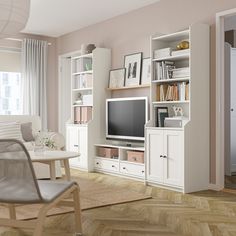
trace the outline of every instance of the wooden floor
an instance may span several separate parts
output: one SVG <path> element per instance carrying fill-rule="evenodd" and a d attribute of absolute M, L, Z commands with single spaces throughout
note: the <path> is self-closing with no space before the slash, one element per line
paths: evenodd
<path fill-rule="evenodd" d="M 139 192 L 151 194 L 153 198 L 146 200 L 83 211 L 82 215 L 84 235 L 89 236 L 173 236 L 182 235 L 205 236 L 236 236 L 236 195 L 223 192 L 206 191 L 193 194 L 183 194 L 154 187 L 144 186 L 143 183 L 106 175 L 91 173 L 89 174 L 76 171 L 72 171 L 72 175 L 91 179 L 97 182 L 105 183 L 108 188 L 115 185 L 118 188 L 132 189 Z M 43 236 L 73 236 L 73 214 L 66 214 L 61 216 L 49 217 L 45 223 L 45 230 Z M 31 235 L 30 233 L 16 231 L 18 230 L 0 228 L 0 236 L 13 236 Z"/>

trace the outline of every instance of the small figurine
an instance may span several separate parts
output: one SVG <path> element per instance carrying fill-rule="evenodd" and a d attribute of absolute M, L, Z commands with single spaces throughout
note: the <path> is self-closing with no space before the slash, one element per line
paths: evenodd
<path fill-rule="evenodd" d="M 76 101 L 75 100 L 74 105 L 81 105 L 82 103 L 82 94 L 80 93 L 78 93 L 78 97 Z"/>
<path fill-rule="evenodd" d="M 173 105 L 172 107 L 176 118 L 178 116 L 178 112 L 182 118 L 183 114 L 184 116 L 183 108 L 182 107 L 178 107 Z"/>

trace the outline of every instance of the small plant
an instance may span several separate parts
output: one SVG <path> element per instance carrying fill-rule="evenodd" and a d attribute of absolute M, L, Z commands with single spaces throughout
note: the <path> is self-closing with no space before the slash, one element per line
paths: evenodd
<path fill-rule="evenodd" d="M 44 146 L 45 146 L 51 149 L 56 149 L 56 147 L 55 142 L 51 140 L 48 138 L 43 138 L 43 142 Z"/>

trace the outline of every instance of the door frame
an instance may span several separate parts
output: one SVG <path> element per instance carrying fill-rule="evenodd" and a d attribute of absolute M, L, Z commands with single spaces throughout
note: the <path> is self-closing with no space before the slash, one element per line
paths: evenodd
<path fill-rule="evenodd" d="M 224 97 L 225 93 L 224 94 L 225 85 L 224 74 L 225 70 L 224 65 L 225 58 L 224 57 L 224 21 L 225 17 L 236 15 L 236 8 L 232 9 L 216 13 L 216 149 L 216 177 L 215 190 L 222 190 L 224 187 L 224 172 L 225 166 L 224 159 L 225 161 L 224 146 L 224 116 L 225 104 L 224 106 L 225 101 Z"/>

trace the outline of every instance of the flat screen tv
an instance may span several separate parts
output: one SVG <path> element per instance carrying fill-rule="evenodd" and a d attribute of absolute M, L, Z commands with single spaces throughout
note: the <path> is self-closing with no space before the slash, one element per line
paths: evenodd
<path fill-rule="evenodd" d="M 106 101 L 106 138 L 111 139 L 139 141 L 144 141 L 144 127 L 146 123 L 148 118 L 147 116 L 148 112 L 147 111 L 148 107 L 147 102 L 147 97 L 134 97 L 130 98 L 108 99 Z"/>

